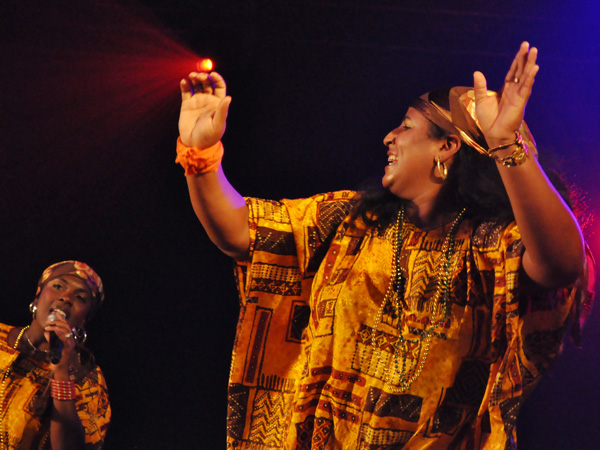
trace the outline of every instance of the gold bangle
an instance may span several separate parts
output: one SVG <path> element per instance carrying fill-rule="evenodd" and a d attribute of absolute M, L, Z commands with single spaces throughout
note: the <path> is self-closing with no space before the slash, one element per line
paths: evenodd
<path fill-rule="evenodd" d="M 522 141 L 522 138 L 519 132 L 515 130 L 515 140 L 512 142 L 494 147 L 488 150 L 487 152 L 490 157 L 491 157 L 493 152 L 507 148 L 518 143 L 520 138 Z"/>
<path fill-rule="evenodd" d="M 488 150 L 489 156 L 494 158 L 498 162 L 507 167 L 512 167 L 520 165 L 524 163 L 528 156 L 528 147 L 526 143 L 519 132 L 515 130 L 515 141 L 511 143 L 498 146 Z M 512 144 L 516 146 L 515 150 L 509 156 L 502 158 L 492 155 L 493 152 L 510 147 Z"/>

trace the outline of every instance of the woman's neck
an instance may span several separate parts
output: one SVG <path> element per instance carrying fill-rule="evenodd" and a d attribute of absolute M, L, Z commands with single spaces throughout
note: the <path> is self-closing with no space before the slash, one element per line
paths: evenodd
<path fill-rule="evenodd" d="M 48 350 L 48 343 L 45 338 L 43 328 L 34 319 L 26 331 L 22 339 L 26 344 L 35 349 L 42 352 Z"/>
<path fill-rule="evenodd" d="M 436 207 L 435 201 L 417 203 L 408 201 L 410 202 L 406 202 L 406 213 L 408 220 L 421 230 L 426 231 L 436 229 L 451 223 L 459 211 L 440 211 L 440 209 Z"/>

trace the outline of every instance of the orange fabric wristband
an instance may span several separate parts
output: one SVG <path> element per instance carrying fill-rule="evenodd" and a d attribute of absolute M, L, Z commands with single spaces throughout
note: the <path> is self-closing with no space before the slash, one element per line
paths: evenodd
<path fill-rule="evenodd" d="M 181 138 L 178 136 L 176 149 L 177 155 L 175 162 L 180 164 L 185 170 L 185 176 L 197 174 L 217 171 L 222 159 L 224 153 L 224 149 L 221 141 L 214 145 L 205 149 L 201 149 L 197 147 L 189 147 L 182 143 Z"/>

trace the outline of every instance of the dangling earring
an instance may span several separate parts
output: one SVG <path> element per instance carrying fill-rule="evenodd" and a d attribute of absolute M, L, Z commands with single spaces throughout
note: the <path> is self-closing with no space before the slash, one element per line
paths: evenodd
<path fill-rule="evenodd" d="M 439 157 L 436 160 L 436 162 L 437 168 L 440 174 L 440 177 L 445 181 L 447 177 L 448 171 L 447 167 L 444 162 L 441 161 Z"/>
<path fill-rule="evenodd" d="M 35 301 L 32 301 L 29 306 L 29 309 L 33 317 L 33 319 L 35 319 L 37 310 L 37 303 L 36 305 Z"/>
<path fill-rule="evenodd" d="M 71 332 L 72 330 L 73 337 L 76 343 L 78 344 L 82 344 L 86 341 L 87 337 L 87 333 L 84 328 L 80 328 L 72 327 Z"/>

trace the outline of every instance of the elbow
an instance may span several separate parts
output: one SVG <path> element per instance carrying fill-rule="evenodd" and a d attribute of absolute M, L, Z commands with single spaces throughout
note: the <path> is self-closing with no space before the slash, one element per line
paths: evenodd
<path fill-rule="evenodd" d="M 585 274 L 585 254 L 583 251 L 580 256 L 574 256 L 571 258 L 565 258 L 565 261 L 558 267 L 549 274 L 554 288 L 561 288 L 573 285 L 575 283 Z"/>
<path fill-rule="evenodd" d="M 582 277 L 585 275 L 586 260 L 587 256 L 586 257 L 585 244 L 582 237 L 578 246 L 574 247 L 573 251 L 571 255 L 565 255 L 565 261 L 562 265 L 562 286 L 568 286 L 573 284 Z"/>
<path fill-rule="evenodd" d="M 563 288 L 570 286 L 577 282 L 584 274 L 585 270 L 585 258 L 583 254 L 581 257 L 566 258 L 562 263 L 553 267 L 549 267 L 544 277 L 545 281 L 543 284 L 545 287 L 554 289 Z"/>
<path fill-rule="evenodd" d="M 554 276 L 552 276 L 553 284 L 552 288 L 561 288 L 573 285 L 576 281 L 582 277 L 584 273 L 584 268 L 583 264 L 574 264 L 568 268 L 564 268 L 559 272 L 557 271 Z"/>
<path fill-rule="evenodd" d="M 544 288 L 551 289 L 557 289 L 567 287 L 572 285 L 584 275 L 585 271 L 585 264 L 586 256 L 582 240 L 580 246 L 571 246 L 569 251 L 564 251 L 541 257 L 536 261 L 530 258 L 532 255 L 524 255 L 523 264 L 525 270 L 529 277 Z"/>
<path fill-rule="evenodd" d="M 540 274 L 528 274 L 530 278 L 543 288 L 552 290 L 555 289 L 565 288 L 574 284 L 583 274 L 583 267 L 581 268 L 573 266 L 569 268 L 563 268 L 549 269 Z"/>
<path fill-rule="evenodd" d="M 250 241 L 249 232 L 241 233 L 234 239 L 230 236 L 209 236 L 214 244 L 226 255 L 238 261 L 244 261 L 248 260 L 250 252 Z"/>
<path fill-rule="evenodd" d="M 247 261 L 249 258 L 249 248 L 244 249 L 236 248 L 226 248 L 219 246 L 219 248 L 223 253 L 237 261 Z"/>

